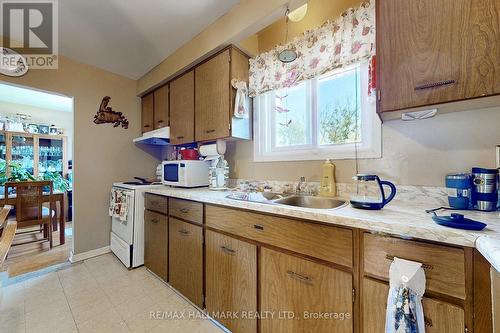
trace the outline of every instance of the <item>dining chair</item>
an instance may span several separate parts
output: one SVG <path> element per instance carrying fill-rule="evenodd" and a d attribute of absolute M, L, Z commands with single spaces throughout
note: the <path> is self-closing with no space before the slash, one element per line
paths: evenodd
<path fill-rule="evenodd" d="M 17 227 L 17 221 L 11 221 L 7 220 L 8 215 L 12 207 L 8 205 L 5 205 L 0 212 L 0 268 L 1 268 L 6 258 L 13 241 Z"/>
<path fill-rule="evenodd" d="M 17 243 L 13 243 L 12 246 L 22 245 L 31 243 L 48 241 L 51 249 L 53 246 L 52 227 L 54 214 L 52 208 L 54 203 L 53 198 L 53 181 L 27 181 L 25 182 L 9 182 L 5 184 L 5 194 L 7 198 L 10 190 L 15 196 L 15 212 L 18 229 L 31 228 L 35 226 L 41 226 L 42 230 L 33 230 L 22 232 L 18 232 L 17 235 L 43 231 L 43 238 Z M 49 203 L 49 208 L 43 206 L 44 201 Z"/>

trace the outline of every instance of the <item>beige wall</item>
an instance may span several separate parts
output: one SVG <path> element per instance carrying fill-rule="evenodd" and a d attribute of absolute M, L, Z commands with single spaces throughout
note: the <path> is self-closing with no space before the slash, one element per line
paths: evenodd
<path fill-rule="evenodd" d="M 359 173 L 375 173 L 399 184 L 443 186 L 445 173 L 470 170 L 472 166 L 495 167 L 495 146 L 500 143 L 500 107 L 488 109 L 442 114 L 427 120 L 405 122 L 398 120 L 385 122 L 382 126 L 382 158 L 360 160 Z M 253 162 L 253 142 L 249 141 L 229 144 L 227 158 L 232 168 L 232 177 L 246 179 L 287 180 L 296 180 L 301 176 L 305 176 L 311 181 L 320 181 L 322 161 L 286 162 Z M 337 182 L 351 182 L 351 178 L 355 173 L 355 162 L 351 160 L 335 160 L 336 167 Z"/>
<path fill-rule="evenodd" d="M 289 41 L 295 37 L 301 35 L 304 31 L 318 27 L 330 19 L 336 18 L 346 10 L 349 8 L 359 6 L 364 0 L 337 0 L 333 1 L 329 0 L 310 0 L 308 3 L 308 8 L 305 18 L 298 22 L 289 22 L 289 35 L 288 39 Z M 268 51 L 278 44 L 283 44 L 286 33 L 286 28 L 285 19 L 282 18 L 257 33 L 259 51 L 264 52 Z"/>
<path fill-rule="evenodd" d="M 235 43 L 255 33 L 276 20 L 284 11 L 285 5 L 290 2 L 292 8 L 296 8 L 307 0 L 241 0 L 236 6 L 190 41 L 181 47 L 154 68 L 148 73 L 138 80 L 137 93 L 142 94 L 146 91 L 166 81 L 213 50 L 227 44 Z"/>
<path fill-rule="evenodd" d="M 2 76 L 0 80 L 6 81 L 21 85 L 63 94 L 74 98 L 74 245 L 75 253 L 80 253 L 109 245 L 110 220 L 108 213 L 109 191 L 113 182 L 128 179 L 136 175 L 152 176 L 157 161 L 132 144 L 132 139 L 140 135 L 140 101 L 136 96 L 136 81 L 60 57 L 58 70 L 30 70 L 24 77 L 14 78 Z M 97 125 L 92 122 L 102 98 L 107 95 L 111 97 L 110 105 L 115 110 L 123 112 L 130 122 L 129 129 L 113 128 L 111 124 Z"/>

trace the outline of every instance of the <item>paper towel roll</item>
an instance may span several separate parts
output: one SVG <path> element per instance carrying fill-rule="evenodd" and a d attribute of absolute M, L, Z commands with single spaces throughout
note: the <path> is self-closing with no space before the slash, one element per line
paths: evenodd
<path fill-rule="evenodd" d="M 203 156 L 209 156 L 224 155 L 226 151 L 226 145 L 225 141 L 221 140 L 216 140 L 218 141 L 214 144 L 204 145 L 200 146 L 199 151 L 200 155 Z"/>

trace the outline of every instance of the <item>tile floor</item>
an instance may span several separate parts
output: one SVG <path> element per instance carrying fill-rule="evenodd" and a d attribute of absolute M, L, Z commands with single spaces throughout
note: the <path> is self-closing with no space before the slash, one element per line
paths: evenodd
<path fill-rule="evenodd" d="M 207 319 L 200 318 L 200 313 L 189 303 L 144 268 L 128 271 L 113 254 L 105 254 L 65 268 L 0 288 L 0 332 L 5 333 L 23 332 L 27 333 L 38 332 L 62 333 L 69 332 L 103 332 L 107 333 L 122 332 L 221 333 L 225 332 Z M 158 319 L 151 319 L 151 312 L 160 312 L 157 317 L 174 312 L 178 314 L 184 313 L 184 320 L 180 315 L 173 319 L 162 318 Z"/>

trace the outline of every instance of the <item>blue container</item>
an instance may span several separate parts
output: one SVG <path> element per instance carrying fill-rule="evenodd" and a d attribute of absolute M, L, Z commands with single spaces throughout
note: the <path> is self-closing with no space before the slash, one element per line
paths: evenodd
<path fill-rule="evenodd" d="M 446 184 L 448 196 L 448 201 L 451 208 L 460 209 L 469 209 L 470 204 L 471 200 L 472 180 L 472 175 L 468 173 L 455 173 L 446 175 Z"/>

